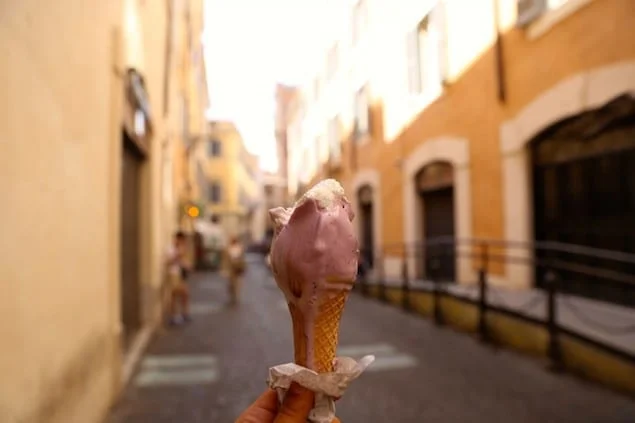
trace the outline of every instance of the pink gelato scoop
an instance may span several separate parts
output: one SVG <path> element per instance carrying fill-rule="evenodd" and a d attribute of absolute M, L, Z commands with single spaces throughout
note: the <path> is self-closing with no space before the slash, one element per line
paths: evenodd
<path fill-rule="evenodd" d="M 277 283 L 289 302 L 295 302 L 309 293 L 314 295 L 327 286 L 315 286 L 327 278 L 353 281 L 356 275 L 359 250 L 359 245 L 353 229 L 352 221 L 354 217 L 354 213 L 341 185 L 333 179 L 327 179 L 317 184 L 302 197 L 293 208 L 276 208 L 269 211 L 276 227 L 271 252 L 271 265 Z M 329 289 L 338 289 L 332 284 L 328 284 Z M 306 285 L 300 287 L 298 283 Z"/>

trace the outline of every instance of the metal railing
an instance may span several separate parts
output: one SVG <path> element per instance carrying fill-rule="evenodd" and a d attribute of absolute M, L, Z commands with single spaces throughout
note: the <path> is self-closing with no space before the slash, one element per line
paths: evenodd
<path fill-rule="evenodd" d="M 478 312 L 476 330 L 481 340 L 488 342 L 490 338 L 487 316 L 492 311 L 500 312 L 544 326 L 548 334 L 547 354 L 554 368 L 562 368 L 562 359 L 560 335 L 565 334 L 608 351 L 635 363 L 635 354 L 632 349 L 619 347 L 605 341 L 606 337 L 629 337 L 627 343 L 635 339 L 635 254 L 613 251 L 555 242 L 539 242 L 527 243 L 481 239 L 456 239 L 452 237 L 442 237 L 415 244 L 392 244 L 373 251 L 360 251 L 360 270 L 356 289 L 366 296 L 370 293 L 371 286 L 375 286 L 375 295 L 388 302 L 387 289 L 396 289 L 401 295 L 400 306 L 406 310 L 412 310 L 412 294 L 423 291 L 432 295 L 432 317 L 435 323 L 444 324 L 442 297 L 450 297 L 474 304 Z M 505 284 L 493 287 L 491 281 L 496 277 L 506 280 L 506 284 L 513 285 L 518 281 L 509 280 L 510 270 L 519 265 L 534 285 L 526 288 L 535 288 L 521 304 L 505 305 L 501 293 Z M 620 325 L 613 322 L 600 322 L 588 314 L 576 298 L 582 298 L 614 304 L 634 318 Z M 558 318 L 560 307 L 566 307 L 568 313 L 593 332 L 604 336 L 594 337 L 583 331 L 560 323 Z M 461 284 L 453 283 L 461 265 L 463 269 L 461 276 L 474 279 Z M 543 318 L 535 316 L 536 307 L 544 302 Z M 457 288 L 469 286 L 474 295 L 468 297 Z M 371 271 L 364 265 L 372 259 L 374 265 Z M 386 265 L 391 262 L 392 275 L 387 275 Z"/>

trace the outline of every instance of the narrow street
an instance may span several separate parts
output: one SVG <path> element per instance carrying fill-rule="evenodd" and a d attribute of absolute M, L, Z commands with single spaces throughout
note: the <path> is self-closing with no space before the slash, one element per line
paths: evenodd
<path fill-rule="evenodd" d="M 431 422 L 512 422 L 519 423 L 574 422 L 623 423 L 632 422 L 635 415 L 635 401 L 567 375 L 555 375 L 546 371 L 543 364 L 528 357 L 482 345 L 467 335 L 436 327 L 425 319 L 404 313 L 390 306 L 352 294 L 343 318 L 340 340 L 340 355 L 359 356 L 372 353 L 378 357 L 368 372 L 355 382 L 338 404 L 338 415 L 344 423 Z M 242 304 L 236 309 L 225 308 L 226 294 L 222 277 L 205 274 L 196 275 L 192 282 L 192 312 L 194 321 L 188 326 L 161 331 L 156 335 L 130 384 L 106 423 L 179 423 L 232 422 L 264 388 L 268 366 L 290 361 L 292 357 L 290 321 L 281 295 L 259 257 L 252 256 L 244 284 Z"/>

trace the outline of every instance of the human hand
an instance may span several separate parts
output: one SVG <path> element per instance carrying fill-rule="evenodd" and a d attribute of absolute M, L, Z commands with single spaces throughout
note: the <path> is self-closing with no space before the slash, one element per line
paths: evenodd
<path fill-rule="evenodd" d="M 235 423 L 306 423 L 309 414 L 314 405 L 314 393 L 308 389 L 304 388 L 297 384 L 293 383 L 285 396 L 283 404 L 279 405 L 276 391 L 268 388 L 249 408 L 242 413 Z M 339 419 L 335 418 L 332 423 L 341 423 Z"/>

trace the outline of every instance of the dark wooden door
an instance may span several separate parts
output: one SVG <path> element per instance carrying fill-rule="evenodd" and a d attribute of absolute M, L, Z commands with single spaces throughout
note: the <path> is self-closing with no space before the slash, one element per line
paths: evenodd
<path fill-rule="evenodd" d="M 140 181 L 141 157 L 133 143 L 124 134 L 124 145 L 121 170 L 121 225 L 120 248 L 120 269 L 121 321 L 123 325 L 124 337 L 124 347 L 128 347 L 132 337 L 141 326 L 140 280 L 140 211 L 139 207 L 140 195 Z"/>
<path fill-rule="evenodd" d="M 370 268 L 372 268 L 374 263 L 374 242 L 373 223 L 374 217 L 373 204 L 371 203 L 360 206 L 360 215 L 362 234 L 362 251 L 364 259 L 364 264 Z"/>
<path fill-rule="evenodd" d="M 451 240 L 455 236 L 454 213 L 454 190 L 452 186 L 422 193 L 423 211 L 423 223 L 425 246 L 425 265 L 427 276 L 434 280 L 447 282 L 455 280 L 455 261 L 454 246 Z M 439 239 L 446 239 L 446 242 L 439 243 Z"/>
<path fill-rule="evenodd" d="M 534 198 L 535 238 L 540 241 L 554 241 L 622 252 L 635 253 L 635 125 L 626 120 L 621 120 L 612 126 L 587 136 L 584 131 L 568 129 L 574 124 L 580 125 L 580 120 L 565 124 L 547 138 L 538 141 L 533 148 L 534 172 Z M 601 275 L 615 271 L 629 273 L 635 271 L 632 265 L 598 258 L 557 252 L 539 250 L 535 251 L 537 258 L 544 263 L 554 260 L 585 266 L 589 271 L 571 271 L 559 270 L 560 289 L 571 294 L 627 305 L 635 306 L 635 290 Z M 536 286 L 545 287 L 544 269 L 536 269 Z M 600 117 L 589 116 L 590 123 L 597 122 Z"/>

